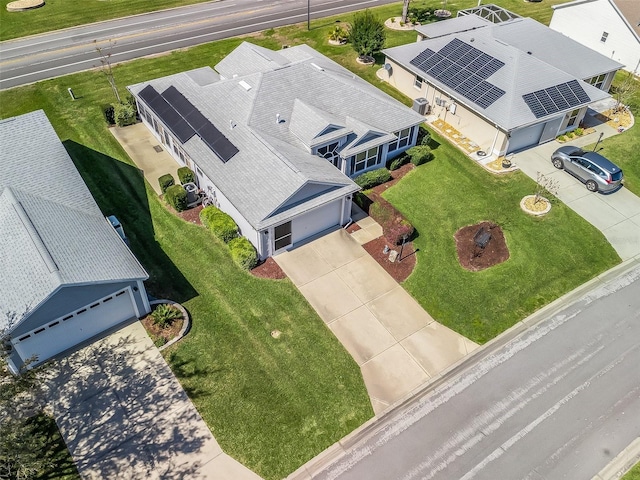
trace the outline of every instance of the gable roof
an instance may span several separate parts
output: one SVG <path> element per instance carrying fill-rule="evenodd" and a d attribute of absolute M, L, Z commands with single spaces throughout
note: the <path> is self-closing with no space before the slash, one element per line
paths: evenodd
<path fill-rule="evenodd" d="M 149 278 L 147 274 L 103 215 L 42 110 L 0 121 L 0 227 L 4 233 L 0 237 L 0 256 L 2 263 L 0 278 L 0 312 L 24 313 L 27 309 L 32 310 L 62 286 L 114 282 Z M 4 316 L 0 316 L 0 322 L 4 321 Z"/>
<path fill-rule="evenodd" d="M 637 0 L 601 0 L 609 4 L 620 16 L 623 21 L 635 37 L 640 43 L 640 2 Z M 578 5 L 600 1 L 600 0 L 575 0 L 570 2 L 551 6 L 554 10 L 558 9 L 569 8 Z"/>
<path fill-rule="evenodd" d="M 621 65 L 529 19 L 520 18 L 497 24 L 492 24 L 472 30 L 464 31 L 384 50 L 385 55 L 416 75 L 426 79 L 453 98 L 488 120 L 506 130 L 512 130 L 542 121 L 545 117 L 552 118 L 563 112 L 609 97 L 607 93 L 584 82 L 580 78 L 588 78 L 590 74 L 580 77 L 570 70 L 577 70 L 573 60 L 568 60 L 566 70 L 555 53 L 550 53 L 537 45 L 545 45 L 550 51 L 566 53 L 565 43 L 571 44 L 571 57 L 586 54 L 589 68 L 596 74 L 618 69 Z M 411 64 L 412 60 L 427 49 L 437 52 L 450 45 L 453 40 L 464 43 L 494 58 L 502 65 L 484 80 L 502 92 L 489 106 L 476 103 L 458 93 L 438 79 Z M 537 117 L 524 100 L 523 95 L 567 83 L 575 80 L 588 96 L 590 100 L 545 116 Z M 548 39 L 555 39 L 556 43 L 549 49 Z"/>
<path fill-rule="evenodd" d="M 161 93 L 172 86 L 179 91 L 238 148 L 238 152 L 226 164 L 220 161 L 196 134 L 184 144 L 185 150 L 202 171 L 207 175 L 248 222 L 257 230 L 273 225 L 282 219 L 357 191 L 359 187 L 326 160 L 309 153 L 309 148 L 353 133 L 346 116 L 351 115 L 387 134 L 421 123 L 423 117 L 309 47 L 302 45 L 275 52 L 244 42 L 215 67 L 224 78 L 205 86 L 198 85 L 186 72 L 130 86 L 129 90 L 136 95 L 149 84 Z M 303 204 L 293 206 L 285 211 L 280 209 L 294 194 L 310 183 L 327 186 Z"/>

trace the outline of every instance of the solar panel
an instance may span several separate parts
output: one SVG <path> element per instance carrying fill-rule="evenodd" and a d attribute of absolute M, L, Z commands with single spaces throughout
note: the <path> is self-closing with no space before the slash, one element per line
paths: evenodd
<path fill-rule="evenodd" d="M 206 145 L 225 163 L 239 151 L 214 125 L 207 121 L 207 125 L 198 130 L 198 134 Z"/>
<path fill-rule="evenodd" d="M 453 39 L 437 52 L 427 49 L 423 51 L 411 60 L 410 63 L 429 76 L 439 81 L 461 95 L 484 108 L 486 108 L 501 97 L 505 92 L 489 83 L 485 80 L 504 66 L 503 62 L 489 55 L 458 39 Z M 491 95 L 485 95 L 490 91 Z"/>
<path fill-rule="evenodd" d="M 590 98 L 576 79 L 568 82 L 523 95 L 523 99 L 534 115 L 539 118 L 582 105 L 586 103 L 590 102 Z"/>
<path fill-rule="evenodd" d="M 190 114 L 185 117 L 185 120 L 197 131 L 203 127 L 209 122 L 205 116 L 198 110 L 194 108 L 194 109 Z"/>
<path fill-rule="evenodd" d="M 202 138 L 203 141 L 209 145 L 212 145 L 223 136 L 221 132 L 212 124 L 208 121 L 206 125 L 205 125 L 197 131 L 198 135 Z"/>
<path fill-rule="evenodd" d="M 139 97 L 143 99 L 147 105 L 158 96 L 159 96 L 159 94 L 151 85 L 147 85 L 144 89 L 139 92 Z"/>
<path fill-rule="evenodd" d="M 181 116 L 185 118 L 192 112 L 196 110 L 192 103 L 183 96 L 174 86 L 171 86 L 165 90 L 162 95 L 167 101 Z"/>
<path fill-rule="evenodd" d="M 179 140 L 183 144 L 187 142 L 196 133 L 192 127 L 183 119 L 181 119 L 172 126 L 174 127 L 170 127 L 172 131 Z"/>

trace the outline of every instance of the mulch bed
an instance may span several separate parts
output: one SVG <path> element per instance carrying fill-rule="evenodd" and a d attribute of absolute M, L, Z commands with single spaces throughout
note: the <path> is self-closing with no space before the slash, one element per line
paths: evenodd
<path fill-rule="evenodd" d="M 250 271 L 251 274 L 259 278 L 274 279 L 274 280 L 288 278 L 284 272 L 273 258 L 271 256 Z"/>
<path fill-rule="evenodd" d="M 204 206 L 200 205 L 182 212 L 175 212 L 179 217 L 188 222 L 195 224 L 202 225 L 200 220 L 199 215 Z M 170 206 L 169 209 L 173 210 Z"/>
<path fill-rule="evenodd" d="M 480 271 L 503 262 L 509 258 L 510 254 L 501 228 L 497 224 L 486 221 L 478 224 L 464 227 L 458 230 L 454 235 L 459 262 L 463 268 L 472 271 Z M 484 250 L 481 249 L 475 245 L 474 237 L 481 227 L 489 230 L 491 234 L 491 238 Z"/>
<path fill-rule="evenodd" d="M 396 246 L 390 245 L 388 241 L 383 236 L 363 245 L 363 247 L 397 282 L 401 282 L 407 279 L 412 272 L 416 264 L 416 256 L 414 247 L 412 242 L 405 243 L 402 253 L 402 260 L 398 261 L 399 257 L 393 263 L 388 260 L 389 254 L 382 253 L 386 244 L 391 249 L 400 252 L 400 246 Z"/>
<path fill-rule="evenodd" d="M 361 227 L 356 223 L 354 222 L 345 229 L 347 233 L 351 234 L 359 230 L 361 230 Z"/>
<path fill-rule="evenodd" d="M 174 320 L 168 328 L 164 328 L 154 323 L 151 315 L 148 315 L 140 321 L 155 344 L 161 337 L 165 339 L 164 344 L 178 336 L 183 324 L 183 319 Z"/>

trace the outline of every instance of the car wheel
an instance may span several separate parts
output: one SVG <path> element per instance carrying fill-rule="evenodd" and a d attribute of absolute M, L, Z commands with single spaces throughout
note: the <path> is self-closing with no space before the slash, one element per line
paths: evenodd
<path fill-rule="evenodd" d="M 552 161 L 553 166 L 558 169 L 562 169 L 563 167 L 563 161 L 557 158 L 553 158 Z"/>
<path fill-rule="evenodd" d="M 592 180 L 590 180 L 586 182 L 586 187 L 589 191 L 594 192 L 596 192 L 598 189 L 596 182 Z"/>

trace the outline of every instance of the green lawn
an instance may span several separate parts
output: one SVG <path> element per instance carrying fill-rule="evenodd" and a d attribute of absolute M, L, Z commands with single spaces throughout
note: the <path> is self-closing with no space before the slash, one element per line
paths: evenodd
<path fill-rule="evenodd" d="M 542 218 L 532 217 L 521 211 L 519 203 L 523 196 L 534 192 L 535 182 L 519 172 L 503 176 L 496 176 L 483 170 L 444 140 L 438 139 L 439 145 L 435 150 L 435 159 L 413 171 L 397 184 L 385 192 L 384 197 L 400 210 L 416 228 L 419 235 L 414 244 L 419 249 L 416 269 L 403 285 L 435 319 L 478 343 L 486 342 L 539 308 L 618 263 L 620 259 L 601 233 L 559 201 L 554 200 L 551 212 Z M 506 262 L 479 272 L 470 272 L 459 266 L 453 234 L 460 228 L 484 220 L 494 221 L 502 227 L 511 256 Z"/>
<path fill-rule="evenodd" d="M 45 459 L 50 465 L 50 470 L 46 472 L 41 472 L 32 480 L 79 480 L 80 478 L 75 465 L 68 450 L 63 441 L 57 426 L 53 418 L 45 414 L 40 414 L 29 420 L 34 429 L 32 433 L 36 436 L 41 447 L 37 453 L 40 457 Z"/>
<path fill-rule="evenodd" d="M 634 467 L 621 478 L 621 480 L 640 480 L 640 463 L 637 463 Z"/>

